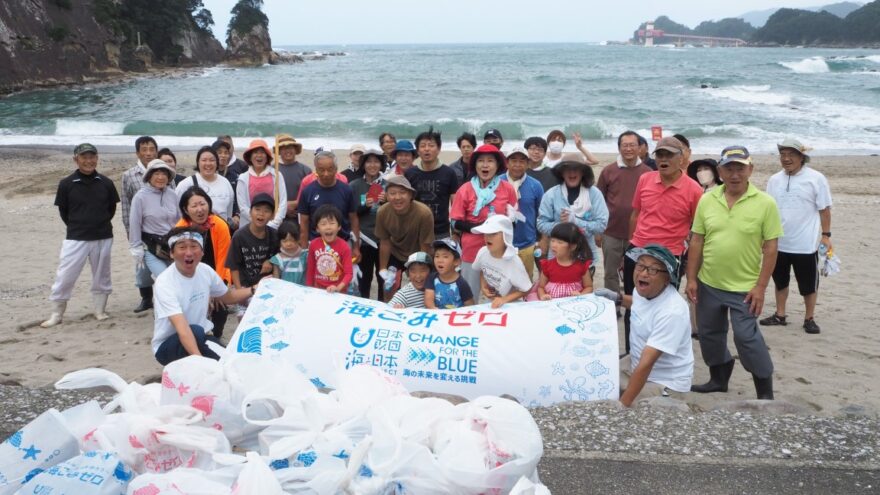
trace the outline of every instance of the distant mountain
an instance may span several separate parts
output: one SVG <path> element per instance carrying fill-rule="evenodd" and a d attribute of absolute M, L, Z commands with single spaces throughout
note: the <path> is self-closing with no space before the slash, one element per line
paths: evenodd
<path fill-rule="evenodd" d="M 856 2 L 845 1 L 817 7 L 802 9 L 814 12 L 826 11 L 840 18 L 844 18 L 852 12 L 862 7 L 864 4 Z M 780 9 L 778 8 L 769 9 L 749 12 L 737 17 L 742 19 L 757 28 L 764 26 L 770 17 Z"/>
<path fill-rule="evenodd" d="M 880 43 L 880 32 L 877 28 L 880 24 L 880 0 L 875 0 L 852 12 L 842 19 L 826 11 L 817 12 L 797 9 L 781 8 L 770 17 L 765 25 L 753 34 L 751 41 L 763 44 L 794 45 L 839 45 L 844 46 L 875 45 Z"/>

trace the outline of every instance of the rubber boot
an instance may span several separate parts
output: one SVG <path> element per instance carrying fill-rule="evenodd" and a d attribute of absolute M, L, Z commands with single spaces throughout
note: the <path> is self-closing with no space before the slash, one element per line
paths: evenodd
<path fill-rule="evenodd" d="M 67 301 L 52 301 L 52 312 L 49 318 L 45 321 L 39 325 L 43 328 L 49 328 L 62 323 L 63 315 L 66 309 Z"/>
<path fill-rule="evenodd" d="M 109 318 L 109 316 L 106 312 L 106 307 L 109 294 L 93 294 L 94 310 L 94 315 L 97 321 L 101 321 L 105 320 Z"/>
<path fill-rule="evenodd" d="M 753 374 L 753 379 L 755 386 L 758 401 L 759 400 L 774 400 L 772 375 L 766 378 L 760 378 Z"/>
<path fill-rule="evenodd" d="M 152 287 L 147 287 L 145 288 L 139 288 L 141 299 L 140 303 L 134 310 L 135 313 L 140 313 L 148 310 L 154 307 L 152 302 L 153 292 Z"/>
<path fill-rule="evenodd" d="M 724 392 L 728 392 L 728 383 L 732 373 L 735 363 L 733 359 L 727 363 L 715 366 L 710 366 L 710 379 L 707 383 L 700 385 L 692 385 L 691 390 L 693 392 L 701 393 Z"/>

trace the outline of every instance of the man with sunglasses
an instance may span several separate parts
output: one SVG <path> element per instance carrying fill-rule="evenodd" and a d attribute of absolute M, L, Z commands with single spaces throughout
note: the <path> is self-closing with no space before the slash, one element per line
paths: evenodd
<path fill-rule="evenodd" d="M 694 358 L 690 335 L 691 329 L 688 305 L 677 290 L 679 279 L 679 260 L 666 248 L 657 244 L 649 244 L 645 248 L 632 248 L 625 254 L 634 264 L 635 290 L 632 295 L 621 296 L 616 292 L 606 289 L 598 289 L 594 294 L 618 301 L 631 310 L 630 356 L 621 359 L 621 403 L 629 408 L 637 399 L 655 396 L 677 396 L 690 390 L 693 373 Z"/>
<path fill-rule="evenodd" d="M 705 194 L 699 203 L 693 225 L 687 270 L 686 296 L 696 305 L 697 323 L 702 356 L 710 371 L 710 379 L 706 384 L 692 386 L 691 390 L 698 393 L 726 392 L 735 362 L 727 347 L 728 326 L 732 327 L 735 346 L 744 368 L 752 374 L 758 399 L 773 400 L 772 372 L 773 364 L 757 320 L 762 310 L 766 289 L 776 264 L 778 240 L 784 234 L 776 202 L 770 195 L 760 191 L 749 181 L 753 168 L 749 152 L 744 146 L 731 146 L 723 150 L 718 169 L 724 184 Z"/>

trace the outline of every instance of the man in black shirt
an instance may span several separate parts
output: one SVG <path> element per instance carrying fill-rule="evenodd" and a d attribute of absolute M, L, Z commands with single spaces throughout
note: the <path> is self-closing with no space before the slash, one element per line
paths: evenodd
<path fill-rule="evenodd" d="M 74 148 L 74 160 L 78 167 L 74 173 L 60 181 L 54 204 L 58 207 L 60 216 L 66 227 L 66 236 L 62 246 L 59 265 L 51 292 L 52 312 L 48 320 L 41 323 L 41 327 L 48 328 L 61 323 L 68 301 L 72 295 L 73 288 L 87 260 L 91 266 L 94 315 L 97 320 L 106 320 L 109 316 L 105 313 L 108 296 L 112 291 L 110 262 L 113 232 L 111 222 L 120 199 L 112 180 L 96 171 L 98 160 L 97 150 L 92 144 L 84 143 Z"/>
<path fill-rule="evenodd" d="M 405 176 L 416 192 L 414 199 L 426 205 L 431 209 L 434 219 L 434 229 L 435 239 L 442 239 L 450 237 L 449 209 L 459 185 L 459 182 L 454 170 L 440 162 L 439 155 L 441 144 L 441 134 L 431 129 L 420 134 L 414 142 L 421 161 L 420 167 L 411 167 L 405 172 Z"/>

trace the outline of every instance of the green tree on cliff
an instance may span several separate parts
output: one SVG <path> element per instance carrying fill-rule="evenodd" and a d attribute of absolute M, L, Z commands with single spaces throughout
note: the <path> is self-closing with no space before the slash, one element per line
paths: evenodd
<path fill-rule="evenodd" d="M 268 30 L 268 17 L 262 12 L 263 0 L 239 0 L 231 11 L 232 16 L 227 31 L 227 44 L 230 42 L 232 33 L 245 34 L 251 31 L 254 26 L 261 25 Z"/>

